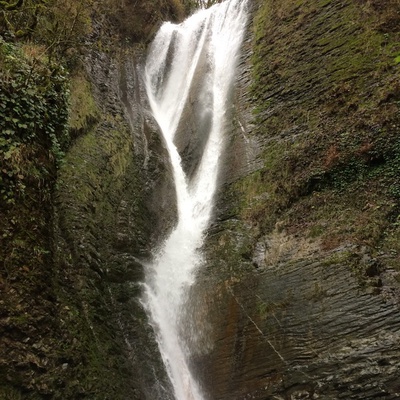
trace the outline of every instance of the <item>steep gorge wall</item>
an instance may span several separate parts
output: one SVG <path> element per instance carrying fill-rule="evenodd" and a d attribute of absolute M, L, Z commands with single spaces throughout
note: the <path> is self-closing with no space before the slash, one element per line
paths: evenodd
<path fill-rule="evenodd" d="M 192 292 L 192 312 L 198 328 L 205 335 L 194 344 L 193 363 L 210 398 L 297 399 L 303 398 L 346 399 L 399 398 L 400 372 L 398 367 L 400 324 L 398 304 L 399 294 L 399 199 L 398 195 L 399 153 L 399 2 L 319 1 L 303 2 L 255 1 L 237 87 L 236 116 L 217 209 L 217 218 L 210 230 L 206 246 L 207 261 Z"/>
<path fill-rule="evenodd" d="M 70 345 L 71 368 L 77 367 L 75 356 L 82 345 L 89 354 L 86 367 L 78 366 L 86 376 L 80 380 L 79 388 L 85 396 L 100 396 L 103 391 L 110 398 L 155 398 L 160 384 L 168 388 L 168 382 L 156 382 L 155 376 L 163 376 L 152 332 L 138 298 L 140 291 L 139 283 L 143 278 L 143 264 L 150 256 L 150 249 L 173 221 L 175 212 L 168 156 L 160 140 L 156 125 L 148 112 L 139 71 L 142 57 L 128 50 L 124 54 L 112 57 L 100 52 L 93 52 L 88 61 L 90 78 L 98 105 L 97 120 L 85 135 L 77 139 L 69 151 L 60 175 L 56 212 L 57 221 L 56 238 L 58 271 L 57 278 L 60 283 L 60 295 L 64 300 L 69 324 L 76 325 L 78 345 Z"/>
<path fill-rule="evenodd" d="M 0 298 L 0 397 L 8 399 L 79 399 L 139 399 L 170 398 L 170 389 L 151 329 L 139 301 L 139 283 L 143 277 L 143 264 L 150 256 L 149 251 L 175 220 L 175 209 L 168 158 L 155 123 L 150 114 L 144 90 L 141 73 L 145 55 L 145 45 L 164 18 L 174 19 L 183 17 L 185 9 L 181 2 L 162 1 L 157 4 L 126 2 L 125 9 L 110 0 L 108 6 L 96 2 L 79 4 L 76 19 L 84 18 L 87 30 L 74 32 L 73 39 L 81 42 L 82 47 L 70 49 L 72 55 L 80 54 L 81 62 L 72 57 L 66 60 L 72 64 L 69 78 L 65 68 L 60 66 L 67 61 L 54 52 L 52 61 L 40 44 L 17 43 L 9 25 L 0 20 L 1 34 L 15 39 L 13 43 L 1 42 L 0 62 L 2 91 L 7 83 L 18 92 L 19 86 L 12 81 L 22 75 L 22 86 L 31 79 L 33 88 L 42 94 L 46 79 L 36 81 L 36 67 L 44 77 L 51 76 L 55 82 L 49 81 L 50 100 L 41 104 L 44 116 L 56 118 L 53 124 L 47 123 L 60 136 L 66 132 L 61 125 L 67 115 L 68 77 L 70 81 L 70 99 L 69 134 L 72 139 L 65 156 L 56 163 L 52 143 L 40 142 L 32 134 L 20 149 L 25 151 L 22 157 L 13 157 L 11 167 L 22 164 L 25 170 L 14 177 L 19 180 L 14 202 L 0 211 L 2 217 Z M 58 18 L 68 21 L 65 9 L 54 3 Z M 9 155 L 0 153 L 3 192 L 3 175 Z M 15 77 L 7 66 L 8 59 L 17 64 Z M 26 10 L 16 8 L 7 18 L 16 18 Z M 72 2 L 65 5 L 72 15 L 76 11 Z M 1 146 L 8 134 L 1 131 Z M 40 43 L 41 37 L 33 32 L 32 37 Z M 26 63 L 30 70 L 17 70 Z M 132 21 L 129 17 L 133 12 L 138 20 Z M 60 108 L 51 96 L 63 103 Z M 23 120 L 17 122 L 27 129 Z"/>
<path fill-rule="evenodd" d="M 399 64 L 399 1 L 319 0 L 277 3 L 268 0 L 251 2 L 253 10 L 238 79 L 232 132 L 223 169 L 215 224 L 211 227 L 206 245 L 207 263 L 193 292 L 190 316 L 205 335 L 194 346 L 193 360 L 206 392 L 214 399 L 250 398 L 397 399 L 400 385 L 397 361 L 399 354 L 398 283 L 399 266 Z M 152 245 L 175 218 L 166 155 L 146 106 L 137 67 L 143 54 L 135 47 L 115 45 L 101 28 L 103 22 L 93 26 L 85 69 L 73 77 L 77 113 L 71 122 L 75 139 L 60 170 L 54 210 L 50 194 L 34 204 L 25 201 L 22 215 L 35 246 L 21 240 L 19 222 L 10 228 L 15 258 L 2 278 L 1 326 L 2 339 L 0 395 L 10 398 L 169 399 L 170 395 L 152 333 L 138 301 L 142 265 Z M 147 30 L 138 34 L 145 42 L 154 32 L 161 8 L 154 14 L 146 2 L 139 3 Z M 196 147 L 182 141 L 188 159 L 196 157 Z M 124 19 L 125 41 L 132 41 L 136 34 L 129 33 L 129 20 Z M 34 190 L 39 191 L 45 181 L 39 179 Z M 119 8 L 114 18 L 128 16 Z M 134 10 L 134 2 L 127 2 L 129 10 Z M 24 218 L 32 211 L 32 222 Z M 47 165 L 42 155 L 37 162 Z"/>

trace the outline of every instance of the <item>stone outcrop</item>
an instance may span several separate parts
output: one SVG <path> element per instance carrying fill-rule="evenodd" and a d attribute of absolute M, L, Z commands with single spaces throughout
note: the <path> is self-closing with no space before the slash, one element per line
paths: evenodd
<path fill-rule="evenodd" d="M 187 341 L 193 351 L 192 365 L 208 399 L 400 399 L 400 374 L 397 363 L 400 354 L 399 279 L 399 175 L 400 171 L 399 112 L 400 19 L 397 0 L 329 0 L 291 1 L 253 0 L 235 91 L 235 103 L 231 113 L 232 125 L 220 175 L 220 186 L 214 220 L 204 247 L 206 261 L 192 289 L 187 311 Z M 61 168 L 55 198 L 39 199 L 43 210 L 31 229 L 41 241 L 32 246 L 36 263 L 28 264 L 30 247 L 20 247 L 19 263 L 0 285 L 9 296 L 1 301 L 1 332 L 8 351 L 1 352 L 0 397 L 35 399 L 173 399 L 149 322 L 140 304 L 140 284 L 150 250 L 174 224 L 176 211 L 168 157 L 149 111 L 140 73 L 144 49 L 129 45 L 111 49 L 115 43 L 94 22 L 85 67 L 72 83 L 82 87 L 84 106 L 72 126 L 74 141 Z M 195 172 L 204 139 L 196 126 L 209 124 L 208 116 L 199 113 L 195 102 L 185 109 L 176 141 L 189 176 Z M 128 15 L 119 7 L 113 17 L 124 22 L 123 31 L 131 39 L 147 41 L 157 28 L 141 18 L 146 31 L 130 32 Z M 145 2 L 139 2 L 146 18 L 153 18 Z M 180 13 L 179 2 L 162 3 Z M 199 80 L 195 90 L 201 90 L 204 83 Z M 187 131 L 196 134 L 189 141 Z M 24 216 L 30 214 L 28 202 Z M 137 3 L 129 2 L 130 11 Z M 157 21 L 165 15 L 155 14 Z"/>
<path fill-rule="evenodd" d="M 56 237 L 58 272 L 57 277 L 60 282 L 60 294 L 68 309 L 69 325 L 75 320 L 83 331 L 77 336 L 78 345 L 90 347 L 85 376 L 80 383 L 81 394 L 99 396 L 102 390 L 114 399 L 127 397 L 140 399 L 168 398 L 168 386 L 150 325 L 140 303 L 140 283 L 143 279 L 145 261 L 151 257 L 150 250 L 171 226 L 175 218 L 175 199 L 169 167 L 169 159 L 160 137 L 157 126 L 150 114 L 140 73 L 143 56 L 132 50 L 126 50 L 123 54 L 108 55 L 102 52 L 93 51 L 87 60 L 88 74 L 99 109 L 98 119 L 89 132 L 79 138 L 69 151 L 64 168 L 61 170 L 56 209 Z M 71 365 L 71 375 L 76 373 Z"/>
<path fill-rule="evenodd" d="M 362 5 L 358 2 L 315 1 L 294 5 L 289 2 L 255 1 L 237 83 L 234 128 L 225 162 L 215 222 L 210 229 L 205 249 L 207 259 L 193 288 L 189 314 L 193 314 L 196 336 L 187 338 L 194 348 L 193 363 L 207 397 L 211 399 L 397 399 L 400 394 L 400 374 L 396 361 L 400 352 L 399 284 L 398 248 L 393 241 L 398 235 L 398 227 L 393 222 L 398 214 L 398 197 L 379 188 L 384 179 L 387 185 L 397 185 L 389 178 L 392 160 L 400 154 L 396 151 L 376 162 L 364 158 L 360 143 L 369 140 L 377 155 L 385 150 L 378 147 L 378 141 L 397 142 L 395 132 L 399 130 L 398 107 L 392 101 L 399 95 L 392 83 L 399 73 L 391 54 L 385 52 L 389 35 L 395 48 L 400 29 L 392 23 L 399 18 L 394 2 L 387 2 L 384 12 L 379 1 Z M 352 131 L 355 145 L 342 142 L 345 130 Z M 373 118 L 379 139 L 367 133 Z M 369 53 L 363 49 L 369 40 Z M 338 153 L 331 153 L 336 142 Z M 373 171 L 379 165 L 379 177 Z M 379 69 L 386 62 L 387 70 Z M 364 103 L 367 92 L 369 105 Z"/>
<path fill-rule="evenodd" d="M 31 222 L 33 250 L 20 255 L 24 266 L 17 280 L 10 275 L 6 286 L 8 298 L 1 299 L 1 319 L 2 341 L 7 347 L 0 355 L 1 371 L 0 398 L 36 398 L 72 399 L 83 398 L 138 399 L 171 398 L 171 390 L 160 358 L 152 329 L 140 303 L 140 287 L 146 262 L 151 256 L 150 251 L 171 227 L 176 219 L 176 202 L 168 156 L 155 122 L 150 114 L 141 73 L 145 55 L 142 47 L 133 45 L 114 48 L 115 40 L 110 33 L 103 34 L 104 25 L 94 22 L 84 68 L 74 72 L 71 85 L 73 114 L 69 123 L 73 141 L 58 172 L 58 182 L 52 198 L 46 189 L 47 198 L 40 199 L 42 210 L 26 210 Z M 51 184 L 43 180 L 37 186 L 47 187 Z M 40 216 L 40 226 L 36 227 L 36 215 Z M 14 276 L 19 270 L 16 265 L 12 265 Z"/>

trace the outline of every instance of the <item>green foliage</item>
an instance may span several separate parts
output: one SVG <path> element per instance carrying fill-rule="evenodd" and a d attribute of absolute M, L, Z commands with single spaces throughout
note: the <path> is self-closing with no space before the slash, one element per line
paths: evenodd
<path fill-rule="evenodd" d="M 16 3 L 15 6 L 3 6 L 3 10 L 0 16 L 0 34 L 6 37 L 11 37 L 19 40 L 24 39 L 34 39 L 36 43 L 39 43 L 45 46 L 45 50 L 51 57 L 55 55 L 63 57 L 71 62 L 78 54 L 79 50 L 84 42 L 80 39 L 90 31 L 91 23 L 89 16 L 91 0 L 87 0 L 82 2 L 73 0 L 24 0 L 26 1 Z"/>
<path fill-rule="evenodd" d="M 7 387 L 0 387 L 0 398 L 10 400 L 22 400 L 23 398 L 21 393 L 17 390 L 13 388 Z"/>
<path fill-rule="evenodd" d="M 71 80 L 70 108 L 69 127 L 71 131 L 71 135 L 78 135 L 84 131 L 88 131 L 91 125 L 97 121 L 99 115 L 99 111 L 92 94 L 92 88 L 89 82 L 82 73 L 76 73 Z"/>
<path fill-rule="evenodd" d="M 0 71 L 0 161 L 1 168 L 0 175 L 1 193 L 3 200 L 9 203 L 15 202 L 15 194 L 23 194 L 25 187 L 24 181 L 30 176 L 40 174 L 30 158 L 40 148 L 47 152 L 48 164 L 42 163 L 43 168 L 51 168 L 52 164 L 61 162 L 64 150 L 68 144 L 69 138 L 67 129 L 68 109 L 68 82 L 66 72 L 58 65 L 37 60 L 30 62 L 25 57 L 20 48 L 0 40 L 0 58 L 3 67 Z"/>
<path fill-rule="evenodd" d="M 193 10 L 195 4 L 190 0 L 146 0 L 135 2 L 122 2 L 114 0 L 107 0 L 101 5 L 99 5 L 99 13 L 108 15 L 120 38 L 120 42 L 130 43 L 137 42 L 145 43 L 151 41 L 159 26 L 165 21 L 181 22 L 189 12 Z"/>
<path fill-rule="evenodd" d="M 66 209 L 59 225 L 65 224 L 70 235 L 80 237 L 71 239 L 71 248 L 87 234 L 88 224 L 105 233 L 102 243 L 109 247 L 117 235 L 101 227 L 115 227 L 115 216 L 122 198 L 129 192 L 133 198 L 129 203 L 140 220 L 135 222 L 133 240 L 137 248 L 145 248 L 149 234 L 149 213 L 143 205 L 144 190 L 135 163 L 143 164 L 132 157 L 132 139 L 128 124 L 118 115 L 100 115 L 89 82 L 80 69 L 79 59 L 86 46 L 92 16 L 102 30 L 98 42 L 106 53 L 120 52 L 120 31 L 126 27 L 128 33 L 137 32 L 137 37 L 128 37 L 129 41 L 149 36 L 167 14 L 175 20 L 181 19 L 185 11 L 180 0 L 125 2 L 114 0 L 102 2 L 71 0 L 44 0 L 0 1 L 0 284 L 5 302 L 2 307 L 8 318 L 3 324 L 7 334 L 0 340 L 4 348 L 1 377 L 5 388 L 0 388 L 0 398 L 66 398 L 110 396 L 114 399 L 136 397 L 127 392 L 125 383 L 131 380 L 131 364 L 116 340 L 115 321 L 110 321 L 109 292 L 100 282 L 92 283 L 91 264 L 87 269 L 88 275 L 78 277 L 76 267 L 83 271 L 82 261 L 67 251 L 64 259 L 59 261 L 53 251 L 53 192 L 59 174 L 58 186 Z M 67 126 L 79 145 L 64 159 L 63 154 L 70 141 Z M 110 24 L 109 16 L 116 8 L 126 25 Z M 32 354 L 40 357 L 36 367 L 31 358 Z M 73 73 L 70 93 L 68 71 Z M 94 125 L 101 117 L 102 129 Z M 93 210 L 93 216 L 80 210 Z"/>
<path fill-rule="evenodd" d="M 241 201 L 237 212 L 262 235 L 277 227 L 294 234 L 302 234 L 321 242 L 324 249 L 331 249 L 347 241 L 378 245 L 387 231 L 393 239 L 397 230 L 391 229 L 392 221 L 396 218 L 400 196 L 399 176 L 400 172 L 400 109 L 399 65 L 400 36 L 397 28 L 400 18 L 395 9 L 395 3 L 379 8 L 368 2 L 359 7 L 347 0 L 340 6 L 336 2 L 314 0 L 307 2 L 273 1 L 260 1 L 254 19 L 251 98 L 253 105 L 255 126 L 254 133 L 263 145 L 262 159 L 264 163 L 258 171 L 238 181 L 235 188 Z"/>

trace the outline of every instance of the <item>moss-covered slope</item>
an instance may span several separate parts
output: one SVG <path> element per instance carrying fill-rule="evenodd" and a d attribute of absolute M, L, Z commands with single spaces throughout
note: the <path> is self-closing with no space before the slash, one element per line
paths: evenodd
<path fill-rule="evenodd" d="M 164 19 L 182 19 L 187 7 L 179 1 L 136 2 L 58 1 L 0 1 L 0 263 L 0 399 L 39 398 L 69 399 L 88 398 L 96 399 L 155 398 L 162 384 L 156 385 L 155 371 L 161 367 L 150 328 L 138 300 L 138 281 L 142 276 L 142 262 L 151 244 L 167 227 L 174 215 L 174 207 L 170 207 L 169 179 L 165 155 L 154 124 L 148 115 L 136 69 L 145 45 Z M 163 397 L 168 398 L 168 384 L 164 382 Z"/>
<path fill-rule="evenodd" d="M 400 26 L 399 3 L 395 1 L 347 1 L 281 2 L 278 6 L 267 1 L 262 3 L 254 21 L 254 41 L 252 99 L 255 108 L 256 134 L 263 142 L 262 157 L 264 167 L 241 184 L 245 199 L 257 198 L 245 218 L 260 222 L 260 232 L 270 230 L 278 221 L 280 227 L 295 233 L 321 238 L 325 248 L 332 248 L 345 241 L 377 245 L 382 239 L 394 242 L 390 237 L 398 236 L 396 222 L 399 211 L 399 193 L 400 151 L 399 132 L 400 66 L 398 59 L 400 52 Z"/>
<path fill-rule="evenodd" d="M 206 245 L 207 263 L 193 292 L 193 314 L 204 334 L 193 358 L 209 398 L 298 399 L 302 398 L 349 399 L 398 398 L 399 376 L 396 360 L 400 354 L 398 326 L 399 272 L 399 167 L 400 100 L 399 83 L 400 8 L 398 1 L 266 1 L 255 1 L 238 84 L 237 129 L 230 148 L 231 171 L 220 195 L 217 220 L 210 231 Z M 240 157 L 251 160 L 249 171 L 240 166 Z"/>

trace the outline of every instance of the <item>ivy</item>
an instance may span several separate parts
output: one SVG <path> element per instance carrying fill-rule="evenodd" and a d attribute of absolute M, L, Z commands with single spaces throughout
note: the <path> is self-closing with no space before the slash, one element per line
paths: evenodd
<path fill-rule="evenodd" d="M 42 166 L 42 171 L 48 171 L 44 164 L 53 164 L 55 169 L 60 164 L 69 141 L 69 136 L 67 128 L 68 114 L 68 102 L 69 94 L 67 74 L 61 66 L 39 60 L 28 61 L 20 49 L 16 46 L 5 42 L 0 39 L 0 59 L 4 67 L 0 69 L 0 198 L 9 204 L 13 203 L 15 195 L 23 195 L 25 187 L 24 180 L 33 168 L 31 156 L 39 151 L 46 159 Z"/>

